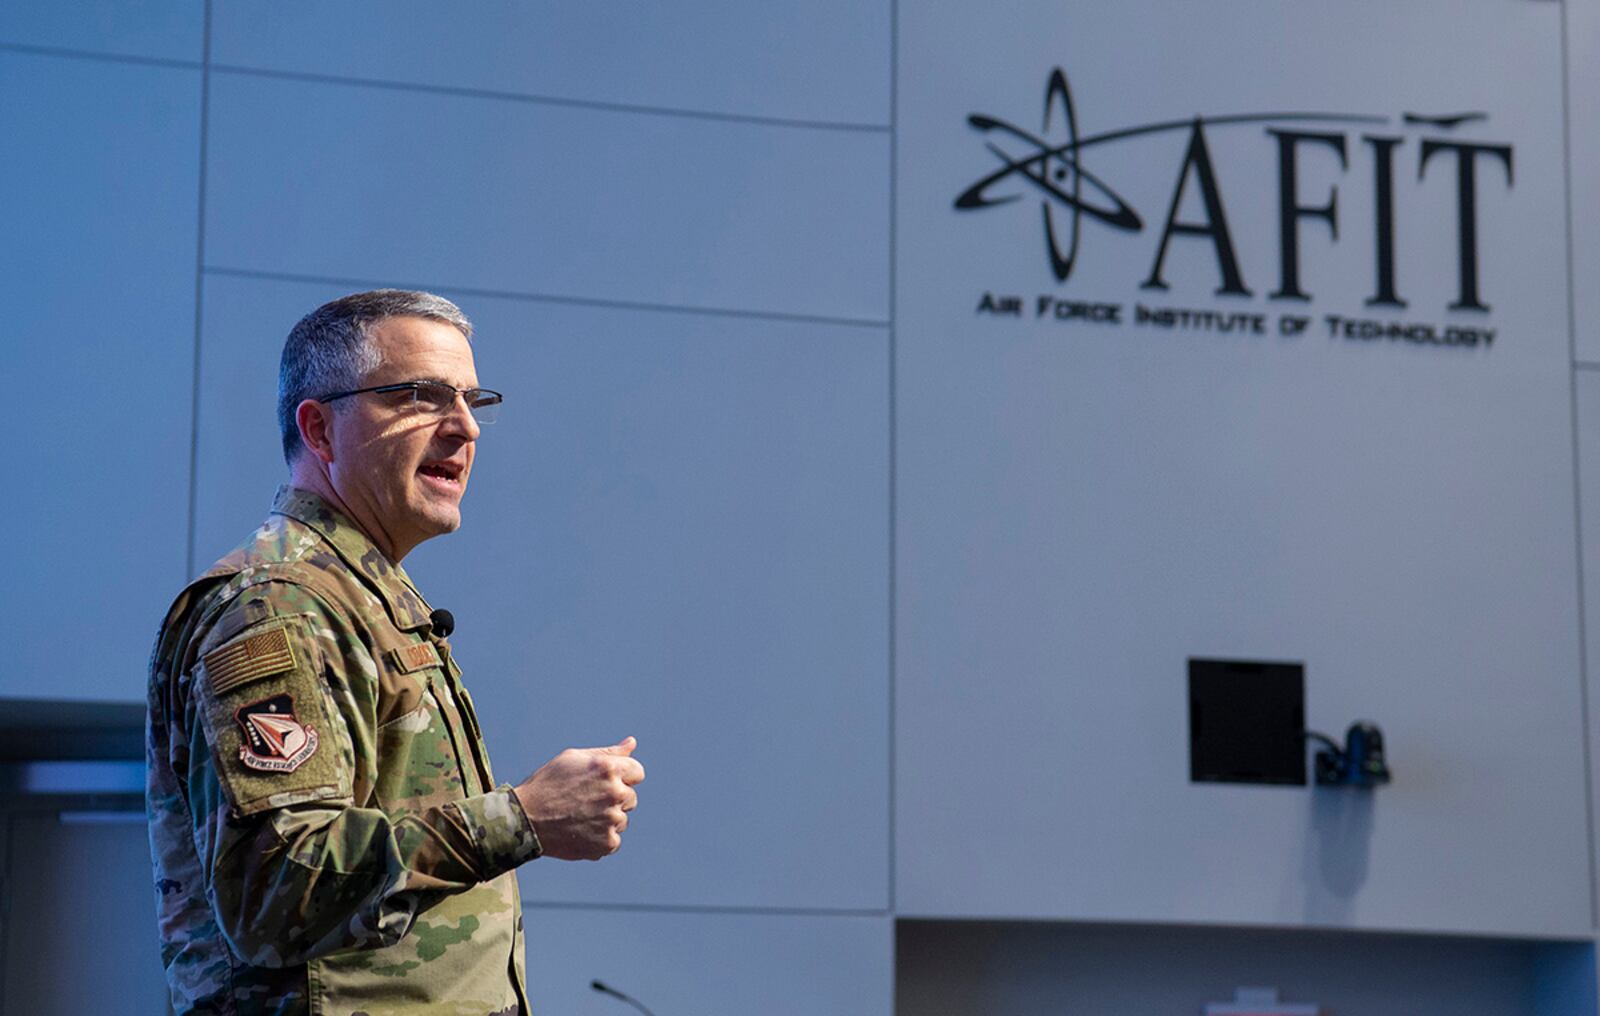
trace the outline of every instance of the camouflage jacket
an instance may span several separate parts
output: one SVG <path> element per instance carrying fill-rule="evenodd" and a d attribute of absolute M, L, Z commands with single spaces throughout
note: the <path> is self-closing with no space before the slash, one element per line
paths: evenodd
<path fill-rule="evenodd" d="M 388 561 L 352 522 L 314 494 L 284 487 L 261 529 L 180 594 L 166 617 L 151 660 L 147 741 L 147 803 L 164 966 L 177 1013 L 366 1016 L 478 1016 L 526 1013 L 521 907 L 513 868 L 539 854 L 538 840 L 508 785 L 495 785 L 472 704 L 446 641 L 432 633 L 429 608 L 400 567 Z"/>

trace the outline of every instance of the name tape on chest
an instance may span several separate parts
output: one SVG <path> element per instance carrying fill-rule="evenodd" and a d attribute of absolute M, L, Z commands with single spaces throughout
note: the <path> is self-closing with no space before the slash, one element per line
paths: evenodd
<path fill-rule="evenodd" d="M 204 664 L 213 693 L 219 695 L 258 679 L 294 669 L 296 662 L 292 646 L 283 628 L 277 628 L 247 637 L 206 654 Z"/>
<path fill-rule="evenodd" d="M 427 668 L 440 666 L 442 661 L 436 647 L 430 642 L 421 642 L 394 649 L 388 653 L 398 672 L 408 673 Z"/>

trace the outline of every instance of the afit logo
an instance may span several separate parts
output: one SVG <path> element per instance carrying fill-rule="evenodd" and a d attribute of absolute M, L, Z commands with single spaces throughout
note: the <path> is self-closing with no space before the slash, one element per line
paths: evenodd
<path fill-rule="evenodd" d="M 954 199 L 956 210 L 983 211 L 1036 199 L 1049 267 L 1058 283 L 1068 282 L 1093 230 L 1144 235 L 1148 217 L 1090 168 L 1095 148 L 1171 139 L 1164 149 L 1176 164 L 1175 183 L 1150 254 L 1150 268 L 1139 283 L 1141 289 L 1167 291 L 1167 259 L 1175 237 L 1197 241 L 1209 247 L 1217 278 L 1216 295 L 1251 297 L 1256 291 L 1242 273 L 1211 148 L 1214 133 L 1256 126 L 1265 134 L 1265 155 L 1277 159 L 1277 282 L 1266 298 L 1279 301 L 1308 301 L 1313 298 L 1300 266 L 1301 226 L 1311 220 L 1324 224 L 1337 244 L 1340 234 L 1339 183 L 1321 201 L 1303 196 L 1298 175 L 1299 153 L 1314 146 L 1334 152 L 1352 184 L 1371 188 L 1374 219 L 1369 257 L 1372 282 L 1367 307 L 1406 308 L 1396 255 L 1395 208 L 1416 187 L 1454 187 L 1457 235 L 1407 237 L 1409 256 L 1435 258 L 1454 252 L 1458 290 L 1449 310 L 1489 312 L 1479 271 L 1478 207 L 1480 184 L 1493 200 L 1512 186 L 1513 150 L 1510 144 L 1455 139 L 1451 131 L 1489 119 L 1481 111 L 1433 117 L 1404 112 L 1399 118 L 1336 112 L 1269 112 L 1211 115 L 1134 125 L 1090 134 L 1082 134 L 1066 73 L 1058 67 L 1048 75 L 1039 135 L 996 116 L 974 112 L 967 119 L 999 164 Z M 1204 214 L 1194 219 L 1179 218 L 1184 196 L 1196 188 Z"/>

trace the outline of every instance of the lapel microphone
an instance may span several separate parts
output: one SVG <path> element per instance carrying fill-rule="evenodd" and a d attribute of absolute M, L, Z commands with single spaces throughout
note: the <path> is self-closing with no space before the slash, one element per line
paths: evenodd
<path fill-rule="evenodd" d="M 447 610 L 440 608 L 432 611 L 429 618 L 433 635 L 442 638 L 448 638 L 455 628 L 455 623 L 452 613 Z"/>

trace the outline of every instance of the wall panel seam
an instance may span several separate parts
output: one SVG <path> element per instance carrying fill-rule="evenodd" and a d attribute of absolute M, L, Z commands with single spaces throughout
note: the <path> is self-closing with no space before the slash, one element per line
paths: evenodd
<path fill-rule="evenodd" d="M 1591 927 L 1600 922 L 1600 899 L 1595 857 L 1596 844 L 1593 757 L 1591 726 L 1590 680 L 1586 607 L 1587 602 L 1584 557 L 1582 466 L 1580 451 L 1581 437 L 1578 400 L 1577 327 L 1576 315 L 1572 185 L 1570 71 L 1567 5 L 1562 3 L 1560 17 L 1563 180 L 1567 289 L 1566 297 L 1570 354 L 1575 367 L 1568 377 L 1572 428 L 1571 452 L 1574 505 L 1574 547 L 1576 569 L 1577 629 L 1583 777 Z"/>
<path fill-rule="evenodd" d="M 891 128 L 887 125 L 850 121 L 838 121 L 780 117 L 581 99 L 491 89 L 407 82 L 363 77 L 288 71 L 229 64 L 211 65 L 213 71 L 232 75 L 326 84 L 348 87 L 364 87 L 477 99 L 495 100 L 605 112 L 683 118 L 789 128 L 886 134 Z"/>
<path fill-rule="evenodd" d="M 203 29 L 198 159 L 197 214 L 192 366 L 191 423 L 187 532 L 184 582 L 188 581 L 196 570 L 199 434 L 200 434 L 203 303 L 205 268 L 206 202 L 209 112 L 209 97 L 212 0 L 205 0 Z"/>
<path fill-rule="evenodd" d="M 897 653 L 898 549 L 897 502 L 898 485 L 897 370 L 897 277 L 898 73 L 898 0 L 889 0 L 889 74 L 890 122 L 888 180 L 888 300 L 889 322 L 888 345 L 888 607 L 887 710 L 888 724 L 887 821 L 888 843 L 887 874 L 887 899 L 889 908 L 892 912 L 896 903 L 897 809 L 896 783 L 897 779 Z"/>
<path fill-rule="evenodd" d="M 203 61 L 109 53 L 60 47 L 41 46 L 21 43 L 0 42 L 0 51 L 61 58 L 193 70 L 203 69 Z"/>
<path fill-rule="evenodd" d="M 439 281 L 404 281 L 263 271 L 214 265 L 204 267 L 206 273 L 240 278 L 370 288 L 390 287 L 442 291 L 478 297 L 606 308 L 847 326 L 882 329 L 891 323 L 885 319 L 845 317 L 698 305 L 679 305 L 465 286 Z"/>
<path fill-rule="evenodd" d="M 738 916 L 885 918 L 894 916 L 890 910 L 882 908 L 813 908 L 795 907 L 674 904 L 608 903 L 588 902 L 548 902 L 523 899 L 523 910 L 566 910 L 668 913 Z"/>

